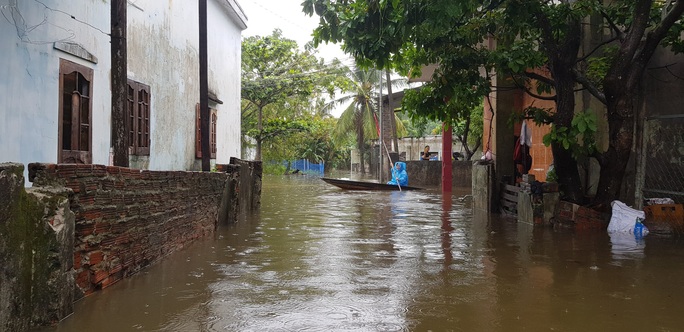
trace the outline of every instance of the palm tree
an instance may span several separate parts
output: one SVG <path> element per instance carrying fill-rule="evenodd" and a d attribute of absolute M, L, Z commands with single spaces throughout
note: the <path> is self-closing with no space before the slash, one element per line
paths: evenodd
<path fill-rule="evenodd" d="M 365 174 L 364 157 L 366 153 L 365 147 L 368 140 L 378 138 L 377 117 L 379 85 L 382 72 L 374 69 L 369 69 L 349 68 L 348 75 L 351 87 L 348 91 L 349 93 L 326 104 L 325 109 L 328 110 L 340 105 L 350 104 L 342 113 L 333 132 L 335 138 L 339 140 L 353 132 L 355 133 L 357 147 L 360 153 L 360 166 L 362 174 Z M 402 132 L 406 130 L 401 125 L 401 121 L 397 121 L 398 127 L 394 127 L 396 137 L 397 131 Z"/>

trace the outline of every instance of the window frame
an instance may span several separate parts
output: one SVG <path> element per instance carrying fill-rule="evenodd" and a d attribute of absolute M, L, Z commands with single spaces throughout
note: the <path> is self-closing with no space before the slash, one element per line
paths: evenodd
<path fill-rule="evenodd" d="M 129 155 L 150 156 L 151 136 L 150 124 L 151 122 L 151 99 L 150 86 L 130 79 L 129 79 L 127 80 L 126 111 L 127 116 L 126 123 L 126 129 L 128 133 Z"/>
<path fill-rule="evenodd" d="M 217 147 L 217 131 L 218 113 L 216 109 L 209 107 L 210 113 L 210 150 L 211 152 L 210 159 L 216 159 Z M 201 142 L 201 123 L 200 108 L 200 104 L 198 103 L 195 108 L 196 113 L 195 120 L 196 127 L 195 130 L 195 159 L 202 159 Z"/>
<path fill-rule="evenodd" d="M 93 114 L 92 101 L 94 82 L 93 83 L 94 70 L 87 67 L 65 59 L 59 58 L 59 86 L 58 90 L 59 94 L 58 145 L 58 163 L 81 163 L 88 164 L 92 163 L 92 122 Z M 87 84 L 87 95 L 78 89 L 71 93 L 71 110 L 65 110 L 65 78 L 76 73 L 76 84 L 79 85 L 80 76 Z M 65 123 L 64 121 L 65 112 L 69 112 L 71 115 L 69 135 L 70 149 L 65 149 L 63 145 L 66 134 L 64 128 Z M 83 133 L 83 127 L 87 127 L 87 148 L 83 148 L 84 138 L 82 137 Z M 73 106 L 76 101 L 78 104 L 78 114 L 74 114 Z M 82 120 L 85 114 L 87 121 Z M 84 114 L 84 105 L 87 112 Z"/>

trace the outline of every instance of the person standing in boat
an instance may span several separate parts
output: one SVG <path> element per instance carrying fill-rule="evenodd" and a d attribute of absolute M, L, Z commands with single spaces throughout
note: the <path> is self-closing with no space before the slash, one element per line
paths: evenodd
<path fill-rule="evenodd" d="M 386 183 L 389 184 L 403 186 L 408 186 L 408 175 L 406 169 L 406 165 L 404 162 L 398 161 L 392 169 L 392 179 Z"/>

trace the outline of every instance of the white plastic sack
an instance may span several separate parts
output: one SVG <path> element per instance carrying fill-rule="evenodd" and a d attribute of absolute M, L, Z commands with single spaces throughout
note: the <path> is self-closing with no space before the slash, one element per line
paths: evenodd
<path fill-rule="evenodd" d="M 634 233 L 635 223 L 639 217 L 641 221 L 645 219 L 645 215 L 644 211 L 637 210 L 630 207 L 620 201 L 616 200 L 611 203 L 612 209 L 612 215 L 607 229 L 608 233 Z"/>

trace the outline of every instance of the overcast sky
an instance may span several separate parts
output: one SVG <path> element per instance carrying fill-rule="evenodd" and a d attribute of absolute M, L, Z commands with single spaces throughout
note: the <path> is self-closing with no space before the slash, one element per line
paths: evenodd
<path fill-rule="evenodd" d="M 311 35 L 318 22 L 318 16 L 309 17 L 303 13 L 301 4 L 304 0 L 238 0 L 248 19 L 247 25 L 247 29 L 242 32 L 243 37 L 258 35 L 263 36 L 271 34 L 275 28 L 281 29 L 284 37 L 297 41 L 301 48 L 312 39 Z M 318 56 L 324 58 L 326 63 L 331 61 L 335 57 L 347 64 L 351 64 L 349 57 L 344 54 L 340 49 L 338 45 L 332 44 L 320 46 Z"/>

